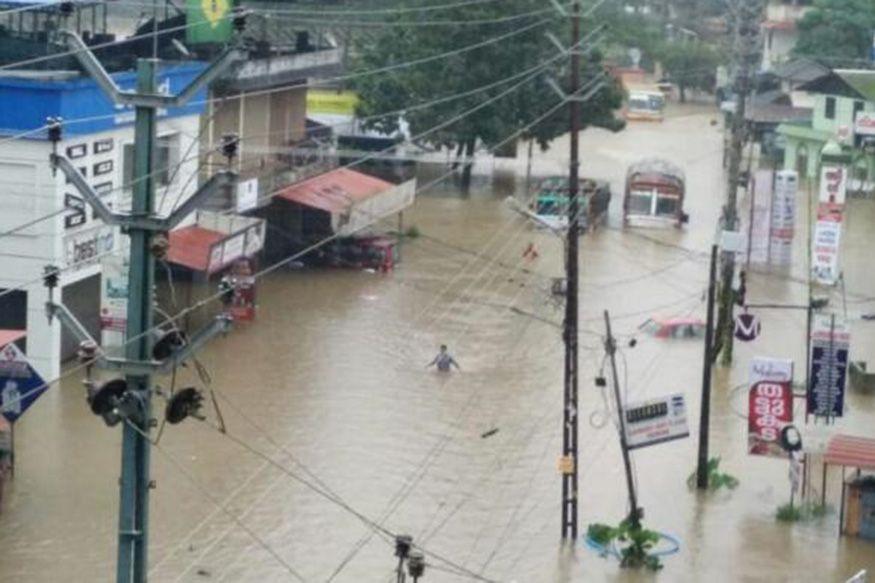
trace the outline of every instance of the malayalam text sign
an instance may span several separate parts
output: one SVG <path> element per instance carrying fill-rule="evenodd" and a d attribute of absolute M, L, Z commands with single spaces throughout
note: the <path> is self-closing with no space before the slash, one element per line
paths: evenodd
<path fill-rule="evenodd" d="M 827 315 L 817 314 L 814 321 L 811 338 L 811 367 L 807 397 L 807 412 L 816 416 L 838 417 L 843 415 L 843 409 L 849 352 L 850 334 L 845 323 Z"/>
<path fill-rule="evenodd" d="M 748 424 L 748 450 L 750 454 L 782 457 L 786 455 L 780 447 L 779 439 L 782 428 L 793 421 L 793 398 L 791 381 L 778 381 L 762 380 L 754 383 L 749 391 Z"/>

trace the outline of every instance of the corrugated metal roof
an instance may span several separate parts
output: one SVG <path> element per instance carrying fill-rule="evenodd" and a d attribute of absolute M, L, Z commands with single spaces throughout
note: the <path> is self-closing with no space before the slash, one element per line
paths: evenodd
<path fill-rule="evenodd" d="M 199 271 L 207 271 L 209 264 L 209 253 L 212 245 L 226 237 L 223 233 L 194 225 L 171 231 L 169 235 L 169 247 L 167 255 L 167 261 Z"/>
<path fill-rule="evenodd" d="M 829 439 L 824 457 L 825 464 L 839 465 L 869 470 L 875 470 L 875 439 L 838 434 Z"/>
<path fill-rule="evenodd" d="M 286 200 L 331 213 L 341 213 L 347 210 L 356 202 L 364 200 L 394 187 L 393 184 L 372 176 L 344 168 L 339 168 L 285 188 L 277 196 Z"/>

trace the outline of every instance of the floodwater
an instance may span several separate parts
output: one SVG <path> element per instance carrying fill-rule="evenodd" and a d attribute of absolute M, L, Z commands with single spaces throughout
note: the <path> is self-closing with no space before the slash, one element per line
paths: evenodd
<path fill-rule="evenodd" d="M 747 456 L 742 385 L 752 355 L 791 357 L 804 369 L 804 312 L 762 311 L 763 334 L 754 344 L 737 346 L 734 367 L 715 371 L 711 435 L 712 453 L 722 457 L 722 467 L 741 481 L 737 489 L 701 495 L 685 484 L 695 465 L 702 344 L 636 336 L 637 326 L 649 316 L 703 315 L 707 256 L 724 192 L 721 167 L 722 129 L 711 109 L 688 106 L 659 125 L 635 125 L 617 136 L 594 130 L 583 133 L 583 174 L 612 180 L 615 195 L 610 225 L 581 239 L 580 530 L 594 522 L 617 523 L 627 512 L 625 482 L 616 432 L 607 415 L 605 395 L 591 382 L 603 365 L 602 310 L 608 309 L 621 344 L 620 375 L 628 402 L 679 391 L 686 394 L 692 437 L 632 453 L 645 525 L 678 538 L 681 548 L 657 575 L 627 572 L 578 543 L 562 546 L 559 536 L 562 347 L 558 327 L 563 311 L 550 295 L 551 278 L 561 274 L 561 243 L 551 235 L 534 229 L 502 202 L 509 189 L 502 181 L 485 182 L 463 197 L 449 186 L 423 193 L 404 221 L 423 233 L 403 246 L 403 263 L 389 275 L 349 271 L 281 271 L 259 283 L 259 318 L 209 345 L 200 360 L 211 374 L 229 436 L 220 435 L 210 406 L 205 424 L 192 419 L 166 428 L 153 456 L 154 489 L 151 504 L 150 580 L 160 582 L 207 581 L 252 582 L 297 580 L 350 582 L 393 581 L 393 548 L 340 503 L 398 533 L 408 533 L 431 554 L 423 582 L 465 582 L 473 572 L 491 580 L 533 583 L 560 581 L 843 581 L 863 567 L 875 571 L 875 544 L 838 536 L 837 511 L 818 521 L 790 526 L 775 521 L 774 511 L 790 497 L 786 461 Z M 88 412 L 77 374 L 43 396 L 17 426 L 18 466 L 0 521 L 0 582 L 112 581 L 114 574 L 119 434 Z M 687 169 L 691 223 L 687 229 L 621 231 L 617 219 L 623 175 L 628 162 L 657 152 Z M 873 306 L 865 297 L 875 282 L 866 260 L 875 202 L 853 200 L 845 246 L 848 310 L 853 323 L 852 359 L 872 354 L 875 328 L 858 317 Z M 804 302 L 804 223 L 800 222 L 793 268 L 789 272 L 752 274 L 748 299 L 753 302 Z M 842 430 L 867 435 L 875 418 L 873 399 L 851 393 Z M 448 344 L 463 370 L 445 376 L 425 368 L 442 342 Z M 535 172 L 561 170 L 567 141 L 559 140 L 552 151 L 536 156 Z M 839 470 L 830 472 L 826 499 L 837 509 Z M 199 379 L 188 369 L 179 372 L 178 386 L 198 385 Z M 540 257 L 529 263 L 521 254 L 532 241 Z M 821 491 L 819 469 L 812 479 L 812 489 Z"/>

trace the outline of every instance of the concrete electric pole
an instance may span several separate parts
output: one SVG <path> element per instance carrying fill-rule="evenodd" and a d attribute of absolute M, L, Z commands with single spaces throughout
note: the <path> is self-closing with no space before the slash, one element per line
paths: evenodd
<path fill-rule="evenodd" d="M 123 422 L 117 567 L 116 582 L 121 583 L 143 583 L 147 580 L 150 471 L 150 429 L 152 425 L 152 376 L 178 364 L 216 333 L 227 329 L 229 320 L 223 315 L 189 340 L 179 337 L 170 354 L 161 359 L 153 353 L 153 308 L 154 258 L 166 250 L 166 233 L 192 212 L 209 196 L 233 185 L 237 175 L 226 171 L 218 172 L 186 201 L 163 218 L 156 215 L 154 205 L 157 109 L 182 106 L 233 62 L 241 59 L 242 53 L 235 47 L 229 48 L 176 96 L 161 94 L 156 83 L 158 63 L 157 59 L 140 59 L 137 64 L 137 83 L 134 91 L 120 89 L 80 38 L 72 33 L 64 32 L 68 45 L 85 69 L 114 103 L 135 108 L 133 193 L 131 212 L 118 212 L 109 208 L 68 159 L 56 153 L 51 156 L 52 168 L 60 168 L 106 224 L 120 226 L 130 238 L 130 260 L 125 353 L 123 358 L 110 358 L 94 347 L 97 365 L 124 373 L 125 377 L 89 390 L 89 401 L 93 412 L 102 415 L 108 426 Z M 96 345 L 67 309 L 50 301 L 47 308 L 50 317 L 57 317 L 83 341 Z M 243 28 L 244 16 L 240 12 L 233 18 L 238 32 Z"/>
<path fill-rule="evenodd" d="M 760 21 L 763 8 L 760 0 L 736 0 L 734 7 L 734 24 L 733 55 L 735 62 L 734 92 L 736 96 L 735 107 L 732 118 L 727 181 L 727 194 L 722 216 L 722 231 L 738 231 L 737 192 L 740 185 L 740 167 L 744 142 L 749 137 L 745 118 L 747 103 L 753 87 L 753 72 L 760 58 Z M 722 361 L 725 366 L 731 363 L 733 343 L 733 312 L 734 296 L 732 286 L 735 268 L 735 251 L 724 250 L 722 260 L 722 273 L 720 295 L 720 311 L 718 319 L 718 344 L 722 349 Z"/>

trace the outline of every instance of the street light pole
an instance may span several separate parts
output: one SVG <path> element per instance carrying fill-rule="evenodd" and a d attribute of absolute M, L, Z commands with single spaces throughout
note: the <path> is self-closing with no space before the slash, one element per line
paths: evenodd
<path fill-rule="evenodd" d="M 579 203 L 579 156 L 580 102 L 575 97 L 580 88 L 580 1 L 575 0 L 571 8 L 571 20 L 572 34 L 570 56 L 570 84 L 569 93 L 572 97 L 569 101 L 570 129 L 570 159 L 568 193 L 569 197 L 566 266 L 566 299 L 564 325 L 565 358 L 564 369 L 563 439 L 563 459 L 566 463 L 562 469 L 562 524 L 561 531 L 563 539 L 576 539 L 578 531 L 578 335 L 577 327 L 578 323 Z"/>

